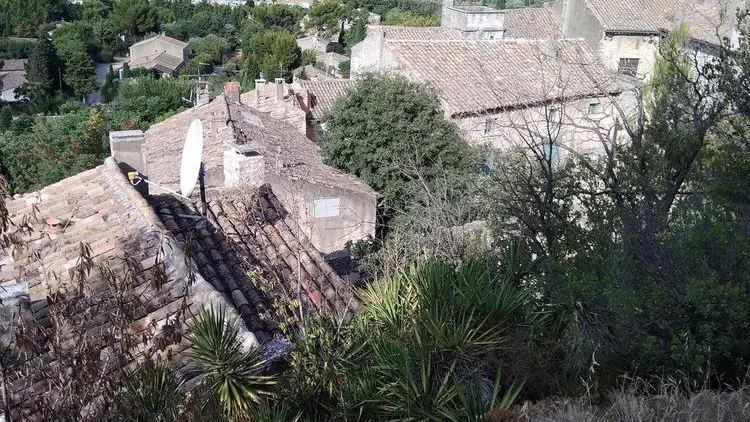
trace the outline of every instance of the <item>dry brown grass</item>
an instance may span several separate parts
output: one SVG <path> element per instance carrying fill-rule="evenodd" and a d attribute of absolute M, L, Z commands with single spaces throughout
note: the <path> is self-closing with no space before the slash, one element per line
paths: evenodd
<path fill-rule="evenodd" d="M 729 392 L 702 391 L 688 395 L 681 394 L 674 392 L 647 396 L 638 394 L 633 391 L 619 391 L 612 394 L 607 404 L 593 405 L 586 400 L 549 400 L 525 405 L 522 411 L 521 421 L 536 422 L 733 422 L 750 421 L 750 386 L 742 389 Z"/>

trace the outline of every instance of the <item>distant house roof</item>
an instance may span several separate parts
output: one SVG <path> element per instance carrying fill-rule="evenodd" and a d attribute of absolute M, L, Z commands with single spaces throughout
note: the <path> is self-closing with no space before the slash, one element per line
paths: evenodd
<path fill-rule="evenodd" d="M 368 32 L 375 31 L 379 31 L 383 33 L 386 40 L 402 41 L 419 40 L 451 40 L 464 39 L 461 31 L 457 29 L 444 27 L 417 27 L 395 26 L 383 25 L 368 28 Z"/>
<path fill-rule="evenodd" d="M 173 45 L 182 49 L 187 48 L 189 44 L 183 41 L 167 36 L 163 34 L 158 35 L 135 43 L 130 47 L 138 46 L 158 41 Z"/>
<path fill-rule="evenodd" d="M 310 110 L 311 116 L 316 119 L 320 119 L 326 116 L 329 112 L 334 103 L 344 96 L 355 86 L 356 82 L 351 80 L 332 80 L 328 81 L 309 82 L 305 81 L 300 83 L 301 90 L 311 95 L 311 104 L 307 104 Z"/>
<path fill-rule="evenodd" d="M 680 9 L 686 10 L 689 5 L 694 3 L 690 0 L 584 0 L 595 17 L 606 31 L 613 32 L 638 33 L 656 33 L 663 29 L 672 29 Z"/>
<path fill-rule="evenodd" d="M 597 58 L 583 40 L 540 41 L 522 40 L 503 40 L 486 42 L 464 41 L 437 41 L 433 42 L 415 41 L 393 41 L 387 42 L 398 63 L 398 68 L 412 80 L 429 83 L 439 90 L 444 110 L 451 116 L 471 114 L 584 96 L 599 95 L 620 91 L 613 74 L 598 62 Z"/>
<path fill-rule="evenodd" d="M 559 33 L 560 29 L 559 23 L 551 12 L 547 8 L 541 7 L 525 7 L 527 8 L 510 9 L 504 10 L 505 14 L 504 24 L 505 28 L 503 38 L 508 39 L 543 39 L 552 37 Z"/>
<path fill-rule="evenodd" d="M 2 91 L 11 91 L 21 86 L 27 82 L 25 65 L 26 65 L 28 59 L 3 59 L 3 65 L 0 69 L 0 78 L 2 81 Z"/>
<path fill-rule="evenodd" d="M 0 77 L 2 81 L 2 85 L 1 90 L 6 91 L 13 90 L 21 86 L 28 81 L 25 76 L 25 71 L 21 72 L 16 71 L 8 72 L 0 71 Z"/>
<path fill-rule="evenodd" d="M 0 71 L 4 72 L 15 71 L 21 71 L 25 72 L 25 66 L 28 61 L 27 59 L 0 59 L 3 63 L 2 67 L 0 67 Z"/>
<path fill-rule="evenodd" d="M 179 69 L 182 65 L 184 63 L 181 57 L 176 57 L 165 52 L 161 52 L 143 57 L 134 58 L 129 63 L 129 67 L 134 69 L 137 68 L 154 69 L 161 73 L 170 73 Z"/>
<path fill-rule="evenodd" d="M 323 164 L 319 147 L 308 139 L 289 123 L 275 119 L 246 105 L 226 101 L 222 95 L 206 105 L 192 108 L 151 126 L 145 133 L 148 177 L 158 183 L 175 186 L 179 179 L 179 166 L 175 165 L 175 158 L 180 156 L 188 126 L 193 119 L 200 118 L 205 126 L 203 160 L 205 166 L 207 186 L 223 187 L 223 158 L 226 142 L 251 137 L 265 152 L 266 170 L 288 178 L 300 178 L 308 181 L 346 190 L 377 195 L 366 183 L 355 177 Z M 234 129 L 228 124 L 231 120 L 234 124 Z"/>

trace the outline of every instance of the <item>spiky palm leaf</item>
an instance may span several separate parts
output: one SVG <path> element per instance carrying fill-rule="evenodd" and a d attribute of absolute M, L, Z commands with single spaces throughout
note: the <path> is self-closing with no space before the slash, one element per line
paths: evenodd
<path fill-rule="evenodd" d="M 209 391 L 219 403 L 227 416 L 235 418 L 248 416 L 253 408 L 262 402 L 263 397 L 273 397 L 272 387 L 277 383 L 275 376 L 260 375 L 265 363 L 261 358 L 260 349 L 256 347 L 245 353 L 242 349 L 238 328 L 228 321 L 224 310 L 211 308 L 202 312 L 197 318 L 188 337 L 191 343 L 187 356 L 197 365 L 207 380 Z"/>
<path fill-rule="evenodd" d="M 128 375 L 121 398 L 121 406 L 120 417 L 126 421 L 145 421 L 166 422 L 178 420 L 178 406 L 181 396 L 179 389 L 181 384 L 174 376 L 170 369 L 163 365 L 148 361 L 134 372 Z"/>

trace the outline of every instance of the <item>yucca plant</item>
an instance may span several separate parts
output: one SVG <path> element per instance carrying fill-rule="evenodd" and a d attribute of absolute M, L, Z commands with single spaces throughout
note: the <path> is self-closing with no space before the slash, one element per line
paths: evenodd
<path fill-rule="evenodd" d="M 487 358 L 500 348 L 516 328 L 534 321 L 535 310 L 533 296 L 519 282 L 517 266 L 511 262 L 500 266 L 496 259 L 479 257 L 457 266 L 438 261 L 412 266 L 391 279 L 377 281 L 362 294 L 363 304 L 354 327 L 357 332 L 356 338 L 365 345 L 362 360 L 353 365 L 354 380 L 348 381 L 346 394 L 357 400 L 360 409 L 371 413 L 370 419 L 396 421 L 457 421 L 480 420 L 491 410 L 508 409 L 521 389 L 513 385 L 500 396 L 499 377 L 494 392 L 491 387 L 481 389 L 487 374 L 496 370 Z"/>
<path fill-rule="evenodd" d="M 252 414 L 251 420 L 254 422 L 297 422 L 301 420 L 301 413 L 294 414 L 287 406 L 283 404 L 275 406 L 267 402 L 263 402 L 261 405 L 256 407 Z"/>
<path fill-rule="evenodd" d="M 147 361 L 135 371 L 127 375 L 121 398 L 121 405 L 120 418 L 125 421 L 140 422 L 144 421 L 163 422 L 175 421 L 179 419 L 178 409 L 182 396 L 180 389 L 181 383 L 174 376 L 171 370 L 163 364 Z"/>
<path fill-rule="evenodd" d="M 261 403 L 264 398 L 273 396 L 273 387 L 277 382 L 275 376 L 261 375 L 265 363 L 261 358 L 260 348 L 256 347 L 246 352 L 242 349 L 237 326 L 229 322 L 223 309 L 216 310 L 212 307 L 201 312 L 196 319 L 188 336 L 191 346 L 187 353 L 188 358 L 198 366 L 206 381 L 208 390 L 221 407 L 225 415 L 231 419 L 247 418 L 253 409 Z"/>

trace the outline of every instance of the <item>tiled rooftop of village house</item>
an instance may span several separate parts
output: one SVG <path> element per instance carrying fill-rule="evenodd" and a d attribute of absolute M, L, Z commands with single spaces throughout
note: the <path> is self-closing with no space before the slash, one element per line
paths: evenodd
<path fill-rule="evenodd" d="M 211 191 L 207 212 L 207 221 L 197 225 L 198 204 L 184 202 L 171 195 L 150 196 L 149 200 L 166 226 L 180 242 L 192 251 L 201 275 L 233 303 L 248 326 L 261 342 L 275 335 L 276 325 L 268 318 L 269 302 L 251 274 L 255 271 L 260 271 L 259 275 L 272 283 L 270 287 L 302 301 L 304 308 L 322 314 L 348 318 L 357 306 L 352 289 L 340 279 L 310 242 L 267 184 L 257 189 L 227 189 Z"/>
<path fill-rule="evenodd" d="M 301 96 L 310 93 L 311 97 L 311 104 L 305 104 L 311 109 L 311 118 L 320 119 L 326 116 L 329 112 L 334 103 L 343 97 L 355 86 L 356 82 L 351 80 L 334 80 L 330 81 L 310 82 L 300 82 L 301 92 Z M 303 101 L 307 101 L 305 98 Z"/>
<path fill-rule="evenodd" d="M 103 165 L 63 180 L 40 190 L 5 201 L 13 224 L 8 231 L 19 235 L 25 246 L 8 251 L 0 263 L 0 283 L 28 283 L 32 316 L 43 327 L 50 327 L 49 313 L 59 299 L 70 299 L 80 286 L 73 283 L 73 275 L 80 264 L 82 241 L 90 246 L 90 257 L 95 265 L 104 265 L 122 282 L 128 274 L 136 276 L 132 292 L 138 291 L 133 302 L 128 305 L 134 313 L 136 323 L 130 327 L 131 333 L 139 338 L 148 331 L 156 335 L 149 344 L 157 344 L 159 337 L 168 342 L 159 346 L 164 356 L 174 356 L 176 366 L 181 366 L 178 356 L 185 344 L 164 338 L 161 329 L 168 319 L 186 308 L 191 312 L 197 311 L 200 306 L 227 303 L 199 277 L 188 287 L 190 279 L 184 253 L 173 248 L 164 228 L 146 202 L 124 177 L 115 161 L 109 158 Z M 106 306 L 114 305 L 106 299 L 113 296 L 111 280 L 106 276 L 107 272 L 94 267 L 84 280 L 88 291 L 96 293 L 97 300 L 105 301 Z M 45 392 L 44 380 L 23 378 L 15 381 L 13 391 L 17 394 L 31 394 L 22 400 L 14 396 L 14 405 L 33 402 L 35 394 Z M 61 347 L 71 347 L 79 338 L 62 339 Z M 154 281 L 157 274 L 166 277 L 163 285 L 157 286 Z M 136 346 L 136 353 L 143 353 L 147 346 L 142 343 Z M 91 332 L 103 327 L 86 325 Z M 105 324 L 106 319 L 95 323 Z M 100 310 L 107 314 L 108 308 Z"/>
<path fill-rule="evenodd" d="M 656 33 L 664 29 L 669 30 L 673 29 L 677 15 L 680 10 L 686 11 L 694 3 L 690 0 L 585 0 L 587 5 L 595 17 L 606 31 L 619 32 L 648 33 Z"/>
<path fill-rule="evenodd" d="M 221 95 L 207 105 L 190 109 L 153 126 L 145 134 L 148 177 L 155 182 L 175 186 L 179 179 L 179 167 L 176 163 L 189 125 L 193 119 L 200 118 L 204 126 L 204 143 L 203 160 L 208 180 L 216 182 L 213 187 L 223 186 L 223 155 L 226 141 L 247 142 L 251 140 L 260 148 L 265 160 L 266 170 L 293 179 L 299 179 L 356 192 L 360 192 L 375 196 L 375 192 L 365 183 L 354 176 L 346 174 L 323 163 L 319 147 L 287 123 L 273 118 L 246 105 L 227 100 Z"/>
<path fill-rule="evenodd" d="M 541 7 L 525 7 L 527 8 L 509 9 L 505 10 L 505 19 L 504 21 L 505 31 L 502 38 L 506 39 L 543 39 L 557 36 L 560 30 L 559 24 L 554 16 L 547 8 Z"/>
<path fill-rule="evenodd" d="M 256 191 L 238 190 L 213 191 L 206 219 L 190 218 L 198 214 L 196 206 L 166 195 L 152 195 L 145 199 L 127 180 L 114 160 L 108 158 L 104 164 L 34 192 L 5 201 L 13 224 L 9 230 L 20 236 L 26 246 L 0 254 L 0 283 L 28 283 L 33 317 L 44 326 L 50 326 L 49 312 L 61 293 L 75 291 L 72 275 L 80 263 L 81 242 L 89 243 L 93 264 L 109 267 L 119 278 L 136 268 L 138 302 L 134 304 L 137 323 L 131 328 L 136 333 L 152 330 L 158 334 L 166 320 L 186 307 L 193 316 L 200 308 L 218 304 L 243 321 L 251 343 L 266 341 L 277 335 L 277 325 L 268 297 L 283 294 L 299 299 L 308 311 L 349 318 L 358 305 L 350 286 L 342 281 L 297 227 L 267 185 Z M 86 279 L 86 284 L 102 298 L 111 292 L 105 273 L 94 268 Z M 162 356 L 172 356 L 177 367 L 184 366 L 180 353 L 187 345 L 183 339 L 163 345 Z M 33 392 L 23 387 L 26 400 L 33 400 Z M 260 287 L 256 276 L 271 283 Z M 157 275 L 164 277 L 161 287 L 154 281 Z M 17 380 L 24 386 L 30 380 Z M 33 380 L 34 386 L 44 380 Z"/>
<path fill-rule="evenodd" d="M 619 92 L 621 88 L 617 82 L 616 75 L 606 70 L 583 40 L 540 41 L 524 40 L 505 40 L 490 42 L 452 41 L 414 41 L 388 42 L 403 72 L 410 78 L 431 84 L 439 90 L 444 110 L 451 116 L 476 113 L 548 101 Z"/>
<path fill-rule="evenodd" d="M 157 36 L 145 39 L 134 44 L 130 47 L 138 46 L 152 42 L 158 41 L 173 45 L 180 48 L 187 48 L 189 44 L 186 42 L 161 34 L 157 35 Z"/>
<path fill-rule="evenodd" d="M 696 40 L 715 45 L 720 45 L 723 39 L 731 36 L 733 20 L 734 20 L 734 11 L 730 10 L 730 2 L 713 1 L 709 1 L 701 4 L 696 4 L 687 11 L 684 16 L 684 22 L 688 27 L 691 36 Z"/>

